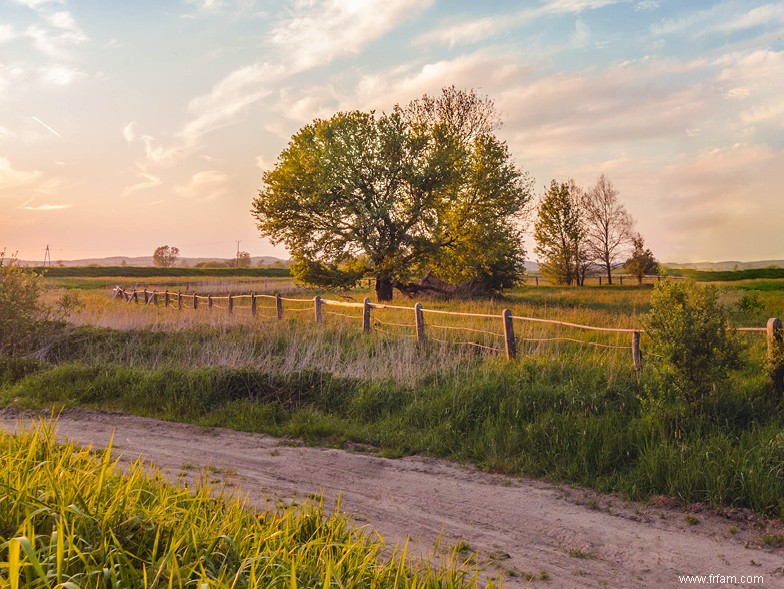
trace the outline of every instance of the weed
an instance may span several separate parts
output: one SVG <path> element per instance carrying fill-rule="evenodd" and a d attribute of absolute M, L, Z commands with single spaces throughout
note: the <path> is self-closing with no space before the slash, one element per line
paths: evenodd
<path fill-rule="evenodd" d="M 688 514 L 684 517 L 684 521 L 689 525 L 696 525 L 700 523 L 699 519 L 693 515 L 689 514 Z"/>

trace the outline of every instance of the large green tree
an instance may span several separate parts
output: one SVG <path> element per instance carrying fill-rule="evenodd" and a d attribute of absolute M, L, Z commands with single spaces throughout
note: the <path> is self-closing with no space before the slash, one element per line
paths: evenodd
<path fill-rule="evenodd" d="M 263 175 L 264 185 L 251 208 L 261 233 L 276 243 L 285 243 L 294 258 L 292 272 L 299 281 L 315 285 L 349 287 L 365 276 L 375 277 L 377 300 L 391 300 L 394 287 L 408 293 L 417 286 L 412 282 L 430 270 L 450 283 L 484 278 L 501 288 L 520 276 L 523 252 L 515 222 L 530 200 L 530 180 L 513 162 L 507 146 L 492 133 L 493 125 L 480 123 L 479 115 L 493 122 L 492 102 L 470 93 L 449 88 L 436 99 L 425 97 L 404 108 L 396 107 L 389 113 L 339 112 L 327 120 L 317 119 L 294 135 L 274 168 Z"/>

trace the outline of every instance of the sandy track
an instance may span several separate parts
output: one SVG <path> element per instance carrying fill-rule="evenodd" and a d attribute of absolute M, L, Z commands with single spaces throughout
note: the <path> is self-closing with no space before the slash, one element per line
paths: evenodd
<path fill-rule="evenodd" d="M 220 477 L 261 506 L 270 501 L 301 501 L 320 494 L 330 506 L 340 496 L 343 509 L 360 525 L 373 527 L 388 543 L 397 544 L 411 537 L 411 547 L 421 555 L 430 556 L 440 534 L 442 551 L 461 541 L 468 543 L 489 576 L 503 575 L 505 587 L 606 587 L 639 588 L 680 586 L 678 575 L 736 575 L 759 575 L 765 583 L 702 584 L 706 587 L 784 587 L 784 550 L 761 546 L 764 535 L 784 534 L 782 521 L 766 521 L 738 509 L 719 514 L 699 507 L 688 511 L 671 507 L 628 503 L 616 497 L 519 478 L 494 475 L 439 460 L 417 457 L 389 460 L 364 452 L 304 447 L 268 436 L 192 426 L 111 413 L 77 410 L 64 413 L 58 421 L 58 436 L 104 448 L 114 431 L 116 454 L 129 461 L 141 456 L 157 465 L 172 479 L 206 473 Z M 11 431 L 30 424 L 34 414 L 2 409 L 0 413 L 0 428 Z M 538 577 L 543 570 L 549 579 L 525 580 L 528 572 Z M 700 522 L 690 526 L 684 519 L 692 513 Z"/>

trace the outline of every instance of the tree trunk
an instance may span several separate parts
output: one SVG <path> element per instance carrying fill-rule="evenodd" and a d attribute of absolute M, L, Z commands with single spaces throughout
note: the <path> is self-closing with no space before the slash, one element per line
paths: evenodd
<path fill-rule="evenodd" d="M 612 285 L 612 266 L 609 260 L 605 260 L 605 264 L 607 273 L 608 285 Z"/>
<path fill-rule="evenodd" d="M 376 297 L 378 302 L 391 301 L 393 297 L 393 282 L 391 278 L 387 277 L 376 277 L 375 287 Z"/>

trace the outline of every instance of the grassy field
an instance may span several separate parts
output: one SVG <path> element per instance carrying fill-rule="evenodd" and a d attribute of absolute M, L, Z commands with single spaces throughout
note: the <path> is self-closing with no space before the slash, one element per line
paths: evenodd
<path fill-rule="evenodd" d="M 0 432 L 0 495 L 3 507 L 0 511 L 0 585 L 11 589 L 44 587 L 81 588 L 116 587 L 172 588 L 195 587 L 228 588 L 367 587 L 390 588 L 459 588 L 476 586 L 476 575 L 459 570 L 454 563 L 441 569 L 407 561 L 404 546 L 391 556 L 389 547 L 352 527 L 342 513 L 327 513 L 319 503 L 257 511 L 204 481 L 195 488 L 166 484 L 161 474 L 137 461 L 122 475 L 109 448 L 100 452 L 55 443 L 52 423 L 41 423 L 36 430 L 12 437 Z"/>
<path fill-rule="evenodd" d="M 51 337 L 33 358 L 6 364 L 1 375 L 0 404 L 41 407 L 90 406 L 201 424 L 301 437 L 313 444 L 341 445 L 350 441 L 375 445 L 388 457 L 419 453 L 472 462 L 485 469 L 577 483 L 639 499 L 661 494 L 718 505 L 750 507 L 762 513 L 784 517 L 784 405 L 772 392 L 765 372 L 765 335 L 747 332 L 744 366 L 732 373 L 702 414 L 681 425 L 677 439 L 669 426 L 642 410 L 641 401 L 654 378 L 648 361 L 638 374 L 632 367 L 629 333 L 590 332 L 563 326 L 515 321 L 519 355 L 512 363 L 504 359 L 501 309 L 510 308 L 517 315 L 606 327 L 641 328 L 653 287 L 522 287 L 500 301 L 424 302 L 425 308 L 495 315 L 491 318 L 471 318 L 425 313 L 428 344 L 419 348 L 414 338 L 412 310 L 373 310 L 373 333 L 362 334 L 359 310 L 327 307 L 323 325 L 313 322 L 312 292 L 291 291 L 285 296 L 309 300 L 287 303 L 283 321 L 277 321 L 268 299 L 254 319 L 244 298 L 230 317 L 225 308 L 176 310 L 111 300 L 109 288 L 77 289 L 86 306 L 72 317 L 73 326 Z M 721 294 L 739 326 L 763 327 L 770 316 L 784 317 L 784 290 L 769 287 L 784 280 L 729 282 Z M 369 292 L 319 293 L 334 299 L 361 301 Z M 54 297 L 66 284 L 50 277 Z M 192 289 L 206 289 L 215 278 Z M 413 301 L 395 300 L 396 304 L 411 306 Z M 643 335 L 643 357 L 648 343 Z"/>

